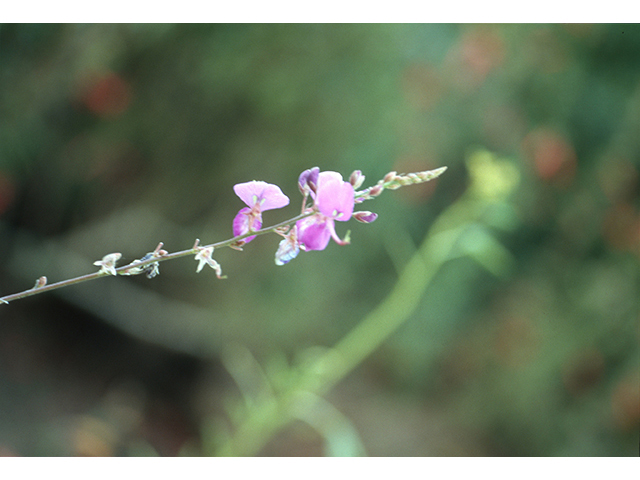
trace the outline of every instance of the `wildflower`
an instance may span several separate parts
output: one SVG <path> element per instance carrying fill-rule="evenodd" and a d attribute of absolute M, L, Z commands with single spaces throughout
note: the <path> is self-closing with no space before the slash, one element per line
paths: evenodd
<path fill-rule="evenodd" d="M 115 268 L 116 262 L 122 257 L 121 253 L 113 253 L 103 256 L 102 260 L 94 262 L 94 265 L 101 267 L 99 273 L 106 273 L 112 275 L 117 275 Z"/>
<path fill-rule="evenodd" d="M 261 181 L 253 181 L 234 185 L 234 192 L 247 206 L 239 211 L 233 221 L 233 230 L 234 236 L 242 235 L 260 229 L 262 225 L 262 221 L 261 212 L 267 210 L 281 208 L 289 204 L 289 199 L 281 190 L 278 186 Z M 247 243 L 255 238 L 255 234 L 242 240 Z"/>
<path fill-rule="evenodd" d="M 349 243 L 348 239 L 342 240 L 338 237 L 335 231 L 335 220 L 342 221 L 348 221 L 352 216 L 355 200 L 354 189 L 350 182 L 345 182 L 339 173 L 330 171 L 319 173 L 314 208 L 317 210 L 315 214 L 298 221 L 296 225 L 299 244 L 302 249 L 307 251 L 314 250 L 324 250 L 332 237 L 337 244 L 344 245 Z"/>
<path fill-rule="evenodd" d="M 195 260 L 199 261 L 199 264 L 196 270 L 198 274 L 203 268 L 205 264 L 207 264 L 214 269 L 218 278 L 224 278 L 221 274 L 221 267 L 211 256 L 214 250 L 212 246 L 208 247 L 199 247 L 199 251 L 195 256 Z"/>

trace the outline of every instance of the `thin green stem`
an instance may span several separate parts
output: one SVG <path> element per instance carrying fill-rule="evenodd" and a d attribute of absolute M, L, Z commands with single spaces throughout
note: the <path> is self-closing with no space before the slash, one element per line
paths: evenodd
<path fill-rule="evenodd" d="M 291 421 L 302 393 L 309 392 L 319 395 L 325 394 L 379 347 L 416 311 L 423 296 L 438 272 L 451 257 L 451 253 L 465 229 L 461 227 L 478 218 L 484 210 L 485 204 L 466 197 L 455 203 L 440 216 L 418 249 L 405 266 L 392 290 L 386 298 L 340 341 L 305 370 L 304 374 L 275 400 L 258 406 L 251 413 L 238 427 L 233 436 L 215 454 L 223 456 L 255 455 L 273 435 Z M 445 232 L 453 235 L 438 235 Z"/>

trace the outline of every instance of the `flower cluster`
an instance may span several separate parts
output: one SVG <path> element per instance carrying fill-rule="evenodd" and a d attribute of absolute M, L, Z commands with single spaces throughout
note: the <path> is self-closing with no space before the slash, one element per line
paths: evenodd
<path fill-rule="evenodd" d="M 355 190 L 364 182 L 364 177 L 359 170 L 352 174 L 349 182 L 344 181 L 341 174 L 331 171 L 320 172 L 318 166 L 304 171 L 299 177 L 298 185 L 303 198 L 301 217 L 288 231 L 277 231 L 285 238 L 280 242 L 275 258 L 275 264 L 284 265 L 297 256 L 300 251 L 325 250 L 331 238 L 340 245 L 349 244 L 349 237 L 342 239 L 336 234 L 335 221 L 348 221 L 353 217 L 362 222 L 369 223 L 377 218 L 376 214 L 369 212 L 354 212 L 355 200 Z M 239 211 L 233 222 L 233 231 L 235 236 L 242 236 L 260 229 L 262 225 L 261 211 L 280 208 L 289 204 L 289 199 L 277 186 L 263 182 L 253 181 L 236 185 L 233 190 L 247 206 Z M 238 242 L 236 246 L 241 246 L 256 237 L 250 234 Z M 307 201 L 310 197 L 312 204 L 308 206 Z"/>
<path fill-rule="evenodd" d="M 363 183 L 366 177 L 358 169 L 350 175 L 349 180 L 345 181 L 340 173 L 332 171 L 321 171 L 317 166 L 301 173 L 298 180 L 298 186 L 303 198 L 301 214 L 288 221 L 262 230 L 262 212 L 287 206 L 291 201 L 277 185 L 255 180 L 234 185 L 234 192 L 247 205 L 239 210 L 233 221 L 233 239 L 214 246 L 227 246 L 240 250 L 260 233 L 275 232 L 283 237 L 279 244 L 275 256 L 275 265 L 285 265 L 297 256 L 300 251 L 324 250 L 332 238 L 338 245 L 346 245 L 350 243 L 349 232 L 341 239 L 336 232 L 336 221 L 345 222 L 353 218 L 362 223 L 370 223 L 376 220 L 378 215 L 369 211 L 354 211 L 355 205 L 379 196 L 385 189 L 395 189 L 406 185 L 425 182 L 439 176 L 446 168 L 406 175 L 390 172 L 375 185 L 360 191 L 356 191 Z M 191 252 L 195 253 L 195 258 L 198 262 L 198 273 L 207 264 L 215 270 L 218 277 L 222 279 L 220 266 L 212 257 L 214 245 L 200 247 L 197 240 Z"/>
<path fill-rule="evenodd" d="M 332 239 L 339 245 L 350 244 L 349 231 L 341 239 L 336 232 L 336 221 L 345 222 L 353 218 L 362 223 L 370 223 L 376 220 L 378 215 L 369 211 L 354 211 L 355 205 L 379 196 L 385 189 L 396 189 L 402 186 L 428 181 L 440 175 L 446 168 L 404 175 L 390 172 L 374 186 L 358 191 L 366 178 L 361 171 L 355 170 L 346 182 L 340 173 L 332 171 L 320 171 L 319 166 L 303 171 L 298 178 L 298 186 L 303 198 L 300 215 L 278 225 L 262 229 L 262 212 L 280 208 L 289 205 L 290 200 L 277 185 L 255 180 L 237 184 L 233 187 L 236 194 L 245 204 L 234 218 L 232 226 L 234 237 L 229 241 L 207 246 L 200 246 L 198 239 L 190 251 L 198 262 L 197 273 L 207 265 L 214 269 L 218 278 L 223 278 L 220 264 L 212 258 L 214 247 L 227 246 L 240 250 L 259 234 L 273 232 L 283 236 L 275 255 L 275 265 L 286 265 L 302 251 L 324 250 Z M 145 273 L 149 279 L 159 274 L 158 262 L 148 262 L 168 255 L 160 243 L 156 250 L 133 262 L 121 271 L 121 275 L 134 275 Z M 94 264 L 101 267 L 100 274 L 116 275 L 115 264 L 122 257 L 118 252 L 107 256 Z"/>
<path fill-rule="evenodd" d="M 314 201 L 313 207 L 305 209 L 314 213 L 310 216 L 296 222 L 297 236 L 300 248 L 305 251 L 324 250 L 327 246 L 331 237 L 340 245 L 345 245 L 349 243 L 348 239 L 340 239 L 335 230 L 335 221 L 348 221 L 352 216 L 355 203 L 355 192 L 352 184 L 343 180 L 341 174 L 331 171 L 321 172 L 316 168 L 303 172 L 299 180 L 299 187 L 305 192 L 307 187 L 309 194 Z"/>
<path fill-rule="evenodd" d="M 40 277 L 33 288 L 0 298 L 0 303 L 6 304 L 13 300 L 109 275 L 139 275 L 143 273 L 150 279 L 158 275 L 160 262 L 193 254 L 198 264 L 196 272 L 200 272 L 206 264 L 214 270 L 218 278 L 223 278 L 220 264 L 212 258 L 214 248 L 229 247 L 239 250 L 258 235 L 274 232 L 282 237 L 275 255 L 275 264 L 286 265 L 302 251 L 325 250 L 331 238 L 339 245 L 350 244 L 349 231 L 341 239 L 336 232 L 336 221 L 345 222 L 353 218 L 359 222 L 370 223 L 377 219 L 377 214 L 367 211 L 354 211 L 355 205 L 376 198 L 386 189 L 393 190 L 404 186 L 421 183 L 437 178 L 445 171 L 447 167 L 407 174 L 390 172 L 373 186 L 358 191 L 366 177 L 358 170 L 354 171 L 346 182 L 341 174 L 333 171 L 321 171 L 317 166 L 301 173 L 298 180 L 298 186 L 303 198 L 301 213 L 293 218 L 267 228 L 262 228 L 262 212 L 287 206 L 290 201 L 278 186 L 261 181 L 252 181 L 234 185 L 234 192 L 247 205 L 239 210 L 233 221 L 233 238 L 206 246 L 200 246 L 197 238 L 192 248 L 170 254 L 162 248 L 163 244 L 159 243 L 155 250 L 128 264 L 117 268 L 117 263 L 123 256 L 119 253 L 108 254 L 93 264 L 101 268 L 98 272 L 47 285 L 47 277 Z"/>

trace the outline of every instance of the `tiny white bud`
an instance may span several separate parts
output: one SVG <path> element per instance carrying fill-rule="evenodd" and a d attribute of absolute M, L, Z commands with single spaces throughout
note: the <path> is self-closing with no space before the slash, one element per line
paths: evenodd
<path fill-rule="evenodd" d="M 113 253 L 106 255 L 99 261 L 94 262 L 94 265 L 100 266 L 100 273 L 106 273 L 112 275 L 117 275 L 115 268 L 117 261 L 122 257 L 121 253 Z"/>

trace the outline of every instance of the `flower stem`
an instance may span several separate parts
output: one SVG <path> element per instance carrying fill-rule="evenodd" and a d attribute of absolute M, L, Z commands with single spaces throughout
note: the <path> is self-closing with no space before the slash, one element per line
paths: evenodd
<path fill-rule="evenodd" d="M 154 256 L 146 260 L 135 263 L 135 267 L 139 269 L 151 264 L 197 254 L 200 248 L 212 247 L 216 249 L 233 246 L 249 236 L 256 236 L 274 232 L 278 229 L 292 225 L 298 221 L 313 214 L 313 210 L 309 209 L 299 215 L 274 225 L 240 235 L 227 240 L 203 246 L 198 246 L 199 241 L 190 249 Z M 393 171 L 374 186 L 355 193 L 356 198 L 360 201 L 373 199 L 385 189 L 392 189 L 411 184 L 424 182 L 437 177 L 445 171 L 445 166 L 435 170 L 406 175 L 397 175 Z M 33 288 L 17 293 L 0 297 L 0 304 L 7 304 L 12 301 L 28 297 L 42 293 L 100 278 L 111 275 L 107 272 L 101 271 L 42 286 L 38 284 Z M 131 269 L 133 265 L 129 264 L 114 269 L 118 273 Z"/>
<path fill-rule="evenodd" d="M 3 303 L 7 304 L 12 301 L 25 298 L 57 289 L 74 285 L 104 277 L 110 276 L 107 272 L 100 271 L 93 273 L 84 275 L 65 280 L 40 287 L 36 287 L 17 293 L 0 297 L 0 304 Z M 304 213 L 275 225 L 234 237 L 230 239 L 205 246 L 203 247 L 212 247 L 216 249 L 227 247 L 236 243 L 251 235 L 261 235 L 273 232 L 278 228 L 288 226 L 305 217 L 312 213 Z M 197 247 L 167 254 L 161 256 L 153 257 L 147 260 L 136 263 L 135 267 L 140 268 L 153 263 L 162 262 L 196 254 L 198 253 Z M 114 269 L 118 273 L 129 269 L 133 266 L 129 264 Z"/>
<path fill-rule="evenodd" d="M 329 391 L 374 352 L 405 322 L 413 315 L 420 306 L 423 297 L 438 272 L 453 257 L 452 253 L 466 230 L 465 226 L 476 221 L 487 209 L 488 203 L 465 196 L 445 210 L 436 221 L 421 244 L 402 270 L 394 287 L 385 299 L 332 348 L 319 357 L 299 374 L 293 367 L 292 371 L 297 373 L 296 378 L 277 398 L 257 405 L 239 425 L 233 435 L 216 452 L 207 452 L 222 456 L 252 456 L 257 454 L 270 438 L 291 421 L 303 394 L 310 393 L 321 396 Z"/>

